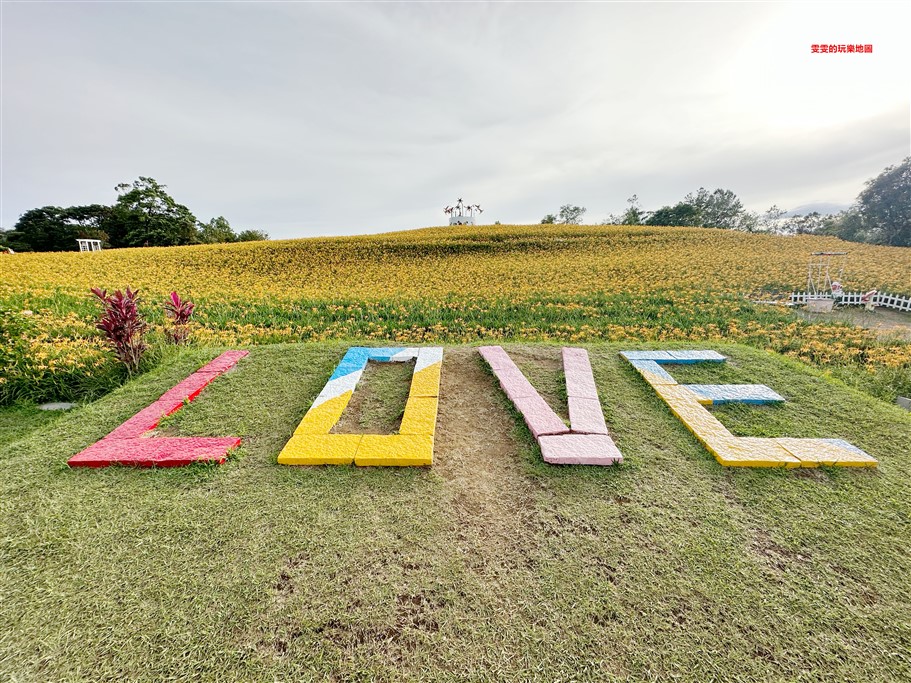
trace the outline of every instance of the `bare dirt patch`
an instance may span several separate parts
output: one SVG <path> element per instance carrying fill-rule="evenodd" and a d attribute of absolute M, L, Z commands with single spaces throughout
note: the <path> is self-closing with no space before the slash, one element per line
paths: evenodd
<path fill-rule="evenodd" d="M 538 527 L 536 504 L 542 490 L 524 474 L 519 452 L 521 447 L 514 434 L 515 422 L 503 405 L 495 379 L 483 368 L 477 350 L 468 348 L 447 351 L 442 373 L 441 396 L 437 426 L 434 468 L 444 479 L 452 513 L 456 542 L 472 566 L 483 572 L 490 565 L 527 565 L 531 560 L 529 556 L 535 545 L 534 529 Z"/>

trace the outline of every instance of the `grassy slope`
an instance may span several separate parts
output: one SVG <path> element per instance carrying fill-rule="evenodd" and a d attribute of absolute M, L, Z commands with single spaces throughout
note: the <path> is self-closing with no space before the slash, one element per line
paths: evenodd
<path fill-rule="evenodd" d="M 719 467 L 635 374 L 616 357 L 617 345 L 589 346 L 605 412 L 627 464 L 613 469 L 548 467 L 474 351 L 467 347 L 446 349 L 435 466 L 428 470 L 280 467 L 274 458 L 343 352 L 339 345 L 261 347 L 166 424 L 164 431 L 189 435 L 241 434 L 246 443 L 224 466 L 160 470 L 70 471 L 65 458 L 99 438 L 211 356 L 200 350 L 186 353 L 91 405 L 77 408 L 0 452 L 0 675 L 11 680 L 644 680 L 895 680 L 911 678 L 911 607 L 908 600 L 911 416 L 819 376 L 806 367 L 750 348 L 715 346 L 733 357 L 726 370 L 679 369 L 680 380 L 765 382 L 792 400 L 786 406 L 718 410 L 723 421 L 737 434 L 847 437 L 880 459 L 879 470 L 738 471 Z M 530 376 L 560 405 L 559 346 L 509 346 Z M 367 389 L 392 392 L 388 376 L 375 379 Z M 394 416 L 379 414 L 379 423 L 394 424 Z"/>
<path fill-rule="evenodd" d="M 60 414 L 59 412 L 42 410 L 35 405 L 27 404 L 18 404 L 0 410 L 0 449 L 24 437 L 41 426 L 54 421 Z"/>

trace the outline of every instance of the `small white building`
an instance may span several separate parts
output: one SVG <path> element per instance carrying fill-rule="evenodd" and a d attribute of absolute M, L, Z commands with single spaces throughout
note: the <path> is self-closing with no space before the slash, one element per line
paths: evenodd
<path fill-rule="evenodd" d="M 449 225 L 475 225 L 475 217 L 467 215 L 461 215 L 459 216 L 455 215 L 449 217 Z"/>
<path fill-rule="evenodd" d="M 80 252 L 93 252 L 102 250 L 102 245 L 101 240 L 95 239 L 77 239 Z"/>

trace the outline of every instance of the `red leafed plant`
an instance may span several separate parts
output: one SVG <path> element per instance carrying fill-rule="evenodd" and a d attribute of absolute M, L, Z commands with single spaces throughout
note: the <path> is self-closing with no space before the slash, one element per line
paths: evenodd
<path fill-rule="evenodd" d="M 138 290 L 133 291 L 128 288 L 123 292 L 116 290 L 112 295 L 98 288 L 92 288 L 92 293 L 103 303 L 103 312 L 97 323 L 96 327 L 104 332 L 108 342 L 113 346 L 116 355 L 132 374 L 137 370 L 143 353 L 148 348 L 144 341 L 143 336 L 148 327 L 138 310 L 139 296 Z"/>
<path fill-rule="evenodd" d="M 176 292 L 172 291 L 169 300 L 165 303 L 164 307 L 167 317 L 171 320 L 172 328 L 166 331 L 168 338 L 173 344 L 180 345 L 185 344 L 189 335 L 188 323 L 196 306 L 193 302 L 186 300 L 182 300 Z"/>

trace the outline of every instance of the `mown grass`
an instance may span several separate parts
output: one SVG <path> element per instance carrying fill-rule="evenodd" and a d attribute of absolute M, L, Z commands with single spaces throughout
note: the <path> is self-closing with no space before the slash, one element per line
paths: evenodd
<path fill-rule="evenodd" d="M 878 470 L 737 470 L 720 468 L 617 353 L 623 344 L 588 345 L 607 420 L 627 462 L 618 468 L 553 467 L 543 464 L 531 438 L 473 348 L 447 348 L 433 469 L 278 467 L 274 458 L 344 352 L 344 344 L 262 346 L 161 427 L 164 432 L 185 435 L 240 435 L 245 443 L 224 465 L 162 470 L 68 470 L 65 459 L 105 434 L 218 351 L 188 350 L 94 403 L 79 407 L 0 449 L 0 674 L 7 680 L 214 680 L 489 681 L 501 680 L 890 681 L 911 679 L 911 608 L 905 579 L 911 572 L 908 477 L 911 416 L 793 361 L 744 346 L 712 345 L 731 356 L 730 367 L 673 368 L 684 381 L 768 383 L 790 400 L 782 406 L 724 408 L 715 412 L 736 434 L 843 437 L 880 459 Z M 507 345 L 530 376 L 559 401 L 559 346 Z M 389 413 L 356 418 L 361 430 L 391 425 Z M 402 391 L 393 377 L 371 384 L 376 396 Z"/>
<path fill-rule="evenodd" d="M 352 397 L 331 433 L 366 433 L 389 434 L 397 433 L 401 423 L 409 393 L 410 382 L 415 366 L 415 361 L 406 362 L 384 363 L 369 361 L 358 383 L 358 390 Z"/>
<path fill-rule="evenodd" d="M 32 404 L 20 404 L 0 409 L 0 449 L 26 436 L 31 432 L 55 420 L 60 414 L 59 412 L 43 410 Z"/>

